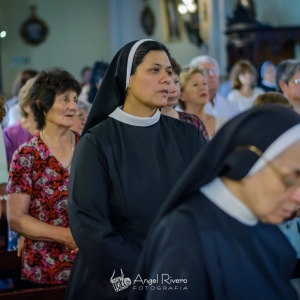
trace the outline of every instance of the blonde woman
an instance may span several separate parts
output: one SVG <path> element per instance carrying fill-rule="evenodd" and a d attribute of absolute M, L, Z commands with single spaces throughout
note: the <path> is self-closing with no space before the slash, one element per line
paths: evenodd
<path fill-rule="evenodd" d="M 220 117 L 213 116 L 206 113 L 204 108 L 209 99 L 208 88 L 204 71 L 196 67 L 181 73 L 180 78 L 180 87 L 181 93 L 179 101 L 179 105 L 183 111 L 190 114 L 195 115 L 203 122 L 208 133 L 210 139 L 212 139 L 221 126 L 225 123 L 226 120 Z"/>
<path fill-rule="evenodd" d="M 18 147 L 31 137 L 38 132 L 36 123 L 34 119 L 34 116 L 29 106 L 30 90 L 35 80 L 35 76 L 34 78 L 29 79 L 26 83 L 21 89 L 18 96 L 18 104 L 20 108 L 22 119 L 18 122 L 11 126 L 7 127 L 3 130 L 8 165 L 10 165 L 13 154 Z"/>
<path fill-rule="evenodd" d="M 161 113 L 168 116 L 193 124 L 201 133 L 206 141 L 209 141 L 209 137 L 205 127 L 203 123 L 197 116 L 183 112 L 175 110 L 174 107 L 178 104 L 178 100 L 181 92 L 180 89 L 179 79 L 181 71 L 181 67 L 172 56 L 170 60 L 172 68 L 172 76 L 171 74 L 172 84 L 170 85 L 167 105 L 161 109 Z"/>

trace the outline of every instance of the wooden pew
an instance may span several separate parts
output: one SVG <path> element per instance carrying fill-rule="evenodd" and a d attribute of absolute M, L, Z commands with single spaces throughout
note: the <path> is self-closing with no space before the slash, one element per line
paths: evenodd
<path fill-rule="evenodd" d="M 5 250 L 7 249 L 8 231 L 8 226 L 7 221 L 5 217 L 1 217 L 3 218 L 0 218 L 0 250 Z"/>
<path fill-rule="evenodd" d="M 31 289 L 5 293 L 0 293 L 0 300 L 28 300 L 26 299 L 35 300 L 63 300 L 66 289 L 66 286 L 57 286 L 53 287 L 50 287 Z"/>
<path fill-rule="evenodd" d="M 16 270 L 21 268 L 21 258 L 19 257 L 17 257 L 17 255 L 16 251 L 9 252 L 7 251 L 0 251 L 0 274 L 4 273 L 3 272 Z"/>

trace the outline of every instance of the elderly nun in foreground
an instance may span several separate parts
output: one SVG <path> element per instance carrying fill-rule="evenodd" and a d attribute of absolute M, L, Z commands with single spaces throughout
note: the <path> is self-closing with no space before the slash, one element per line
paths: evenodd
<path fill-rule="evenodd" d="M 278 300 L 297 300 L 297 295 L 289 280 L 296 263 L 296 253 L 284 235 L 275 225 L 292 215 L 300 201 L 300 116 L 291 110 L 280 106 L 266 106 L 253 108 L 229 121 L 217 134 L 207 148 L 198 155 L 168 197 L 149 234 L 144 247 L 135 276 L 142 279 L 133 283 L 130 300 L 263 300 L 267 299 Z M 147 285 L 144 279 L 157 278 L 158 273 L 158 284 Z"/>

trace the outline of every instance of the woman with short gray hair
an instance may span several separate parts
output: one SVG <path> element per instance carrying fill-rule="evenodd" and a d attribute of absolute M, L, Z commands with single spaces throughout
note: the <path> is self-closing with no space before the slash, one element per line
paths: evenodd
<path fill-rule="evenodd" d="M 285 60 L 281 62 L 278 66 L 278 73 L 276 79 L 277 90 L 283 93 L 284 96 L 289 100 L 293 107 L 296 112 L 300 114 L 300 60 L 296 60 L 288 59 L 290 60 Z"/>
<path fill-rule="evenodd" d="M 91 104 L 82 100 L 78 99 L 77 107 L 77 111 L 75 115 L 74 125 L 71 128 L 71 130 L 80 134 L 80 136 L 82 132 L 88 116 L 88 114 L 91 108 Z"/>

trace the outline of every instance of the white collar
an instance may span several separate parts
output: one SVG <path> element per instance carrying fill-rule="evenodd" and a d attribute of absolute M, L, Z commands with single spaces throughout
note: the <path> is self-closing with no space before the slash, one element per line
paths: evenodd
<path fill-rule="evenodd" d="M 213 99 L 214 103 L 218 102 L 220 99 L 223 100 L 225 99 L 221 99 L 224 97 L 220 96 L 217 92 L 215 96 Z"/>
<path fill-rule="evenodd" d="M 200 192 L 201 192 L 211 201 L 222 210 L 226 213 L 240 222 L 246 225 L 253 226 L 257 224 L 258 220 L 256 216 L 252 213 L 250 209 L 231 193 L 219 177 L 217 177 L 211 182 L 204 186 L 200 188 Z"/>
<path fill-rule="evenodd" d="M 117 108 L 116 107 L 115 111 L 110 114 L 109 117 L 126 124 L 135 126 L 144 127 L 150 126 L 155 124 L 159 121 L 161 113 L 158 109 L 155 114 L 151 117 L 147 117 L 145 118 L 134 116 L 125 112 L 121 109 L 123 107 L 121 106 Z"/>

